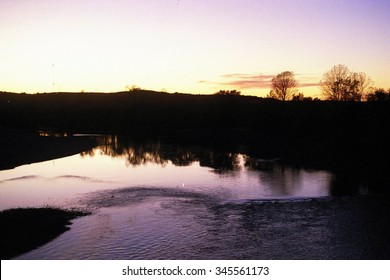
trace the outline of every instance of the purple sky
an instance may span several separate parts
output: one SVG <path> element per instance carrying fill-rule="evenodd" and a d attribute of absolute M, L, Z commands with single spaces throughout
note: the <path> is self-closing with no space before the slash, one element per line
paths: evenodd
<path fill-rule="evenodd" d="M 301 85 L 300 90 L 307 95 L 319 96 L 317 85 L 323 74 L 336 64 L 345 64 L 353 71 L 364 72 L 371 77 L 377 87 L 390 88 L 390 1 L 294 0 L 232 0 L 216 1 L 194 0 L 167 1 L 157 0 L 71 0 L 67 1 L 49 0 L 1 0 L 0 5 L 0 90 L 22 92 L 65 91 L 118 91 L 134 84 L 143 88 L 173 92 L 212 93 L 221 89 L 236 89 L 248 94 L 263 96 L 268 93 L 270 77 L 286 70 L 293 71 Z"/>

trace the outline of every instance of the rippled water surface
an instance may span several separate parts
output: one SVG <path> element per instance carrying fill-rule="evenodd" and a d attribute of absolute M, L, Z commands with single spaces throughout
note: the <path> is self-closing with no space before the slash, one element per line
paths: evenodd
<path fill-rule="evenodd" d="M 279 159 L 264 159 L 251 156 L 245 153 L 206 148 L 163 145 L 156 143 L 119 143 L 116 137 L 100 138 L 99 147 L 74 156 L 21 166 L 11 170 L 0 171 L 0 208 L 5 209 L 17 207 L 58 206 L 67 208 L 78 207 L 92 210 L 94 214 L 74 220 L 71 229 L 47 244 L 18 257 L 22 259 L 335 259 L 388 258 L 390 249 L 387 239 L 389 224 L 383 213 L 390 209 L 386 198 L 366 196 L 340 198 L 331 196 L 332 174 L 326 171 L 301 169 L 283 165 Z"/>

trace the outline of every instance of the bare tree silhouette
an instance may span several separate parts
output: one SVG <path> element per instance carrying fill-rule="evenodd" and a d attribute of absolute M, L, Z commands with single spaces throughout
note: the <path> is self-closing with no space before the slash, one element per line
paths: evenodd
<path fill-rule="evenodd" d="M 294 73 L 290 71 L 285 71 L 275 76 L 272 80 L 271 90 L 268 96 L 270 98 L 272 98 L 280 100 L 288 100 L 292 99 L 293 95 L 298 92 L 297 87 L 296 89 L 297 84 Z"/>
<path fill-rule="evenodd" d="M 371 79 L 364 73 L 360 72 L 360 73 L 350 71 L 348 67 L 340 64 L 333 67 L 328 72 L 324 73 L 323 78 L 321 81 L 321 89 L 323 94 L 325 98 L 329 100 L 346 101 L 360 101 L 369 91 L 371 89 L 372 83 Z"/>

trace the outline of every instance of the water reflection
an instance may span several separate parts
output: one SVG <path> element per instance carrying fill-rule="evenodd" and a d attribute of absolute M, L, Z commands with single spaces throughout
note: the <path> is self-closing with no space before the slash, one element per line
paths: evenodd
<path fill-rule="evenodd" d="M 329 195 L 329 183 L 331 176 L 327 171 L 310 171 L 285 165 L 279 158 L 263 159 L 249 156 L 238 149 L 229 149 L 222 147 L 200 147 L 202 146 L 164 144 L 156 141 L 137 142 L 124 137 L 114 135 L 97 137 L 98 146 L 81 154 L 83 158 L 93 158 L 98 155 L 112 157 L 124 161 L 126 167 L 139 167 L 148 168 L 152 165 L 156 165 L 162 168 L 169 167 L 188 167 L 196 174 L 195 164 L 202 168 L 202 172 L 206 171 L 214 173 L 217 177 L 202 175 L 193 177 L 191 181 L 188 175 L 184 175 L 182 170 L 172 170 L 177 178 L 184 183 L 193 186 L 204 186 L 208 189 L 218 186 L 229 189 L 229 193 L 237 199 L 249 198 L 248 199 L 269 197 L 290 196 L 316 197 Z M 170 185 L 166 175 L 157 175 L 165 185 Z"/>
<path fill-rule="evenodd" d="M 98 147 L 85 152 L 81 153 L 81 157 L 90 156 L 94 156 L 98 152 L 103 155 L 107 155 L 111 157 L 124 158 L 127 166 L 133 166 L 144 165 L 148 163 L 158 164 L 164 166 L 170 161 L 176 166 L 187 166 L 197 160 L 197 157 L 188 150 L 181 147 L 162 146 L 157 142 L 148 142 L 140 143 L 132 142 L 126 139 L 120 141 L 118 136 L 114 135 L 114 136 L 97 137 Z"/>
<path fill-rule="evenodd" d="M 97 137 L 98 147 L 82 153 L 82 156 L 94 156 L 97 152 L 111 157 L 124 159 L 127 166 L 135 167 L 148 164 L 157 164 L 163 167 L 169 164 L 179 167 L 189 166 L 196 162 L 202 167 L 212 168 L 212 172 L 225 177 L 228 176 L 237 176 L 236 172 L 243 171 L 247 172 L 252 171 L 257 172 L 260 181 L 263 181 L 265 185 L 270 182 L 270 187 L 272 195 L 289 195 L 296 192 L 296 189 L 308 184 L 312 184 L 314 189 L 317 183 L 307 176 L 310 172 L 301 168 L 291 166 L 284 164 L 282 160 L 278 158 L 261 158 L 254 156 L 249 152 L 250 148 L 246 147 L 244 153 L 240 148 L 234 147 L 227 148 L 222 145 L 210 147 L 196 146 L 194 145 L 164 144 L 157 141 L 146 141 L 138 142 L 122 136 L 113 135 L 111 136 L 103 136 Z M 328 178 L 324 180 L 330 180 L 328 188 L 329 192 L 321 194 L 326 195 L 330 194 L 336 196 L 355 195 L 373 193 L 378 193 L 377 189 L 382 190 L 386 190 L 386 180 L 378 173 L 376 177 L 368 177 L 369 180 L 361 181 L 360 176 L 356 176 L 356 170 L 337 170 L 333 172 L 317 171 L 317 173 L 326 173 Z"/>
<path fill-rule="evenodd" d="M 96 210 L 96 214 L 76 220 L 71 230 L 52 242 L 20 257 L 24 259 L 90 259 L 251 259 L 295 259 L 379 258 L 388 257 L 390 251 L 387 239 L 390 227 L 385 215 L 390 206 L 387 199 L 361 197 L 353 198 L 328 197 L 331 192 L 346 185 L 342 177 L 337 177 L 326 171 L 308 170 L 287 165 L 279 158 L 264 159 L 238 147 L 207 147 L 191 145 L 167 144 L 156 141 L 136 141 L 120 136 L 95 136 L 98 145 L 78 155 L 18 167 L 12 170 L 0 171 L 0 209 L 49 205 L 69 208 L 74 206 Z"/>
<path fill-rule="evenodd" d="M 189 166 L 195 162 L 199 162 L 200 166 L 212 168 L 217 173 L 223 173 L 226 171 L 238 171 L 243 168 L 255 170 L 272 170 L 277 160 L 255 159 L 241 153 L 226 151 L 222 149 L 208 148 L 197 146 L 173 145 L 165 145 L 158 142 L 135 142 L 127 139 L 126 137 L 122 138 L 116 135 L 110 136 L 101 136 L 96 138 L 98 146 L 90 150 L 81 153 L 82 157 L 90 156 L 92 157 L 97 153 L 104 155 L 125 159 L 126 165 L 134 167 L 150 163 L 165 166 L 170 162 L 176 166 Z"/>

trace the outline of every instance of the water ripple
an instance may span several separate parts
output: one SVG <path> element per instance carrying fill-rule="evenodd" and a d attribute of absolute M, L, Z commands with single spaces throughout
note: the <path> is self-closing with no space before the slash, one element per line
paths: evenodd
<path fill-rule="evenodd" d="M 390 233 L 390 222 L 386 215 L 390 209 L 390 200 L 369 197 L 357 198 L 351 197 L 322 199 L 250 201 L 241 203 L 224 201 L 217 196 L 207 195 L 193 191 L 155 188 L 127 188 L 118 190 L 97 193 L 92 201 L 102 207 L 96 214 L 75 220 L 70 231 L 66 232 L 55 241 L 20 257 L 22 259 L 50 259 L 54 258 L 75 259 L 379 259 L 388 259 L 390 252 L 390 241 L 387 237 Z M 117 201 L 108 203 L 103 202 L 105 195 L 117 195 Z"/>
<path fill-rule="evenodd" d="M 71 175 L 62 175 L 50 178 L 51 177 L 45 177 L 38 175 L 27 175 L 25 176 L 17 177 L 4 180 L 0 181 L 1 182 L 7 182 L 23 180 L 33 180 L 42 179 L 47 180 L 66 179 L 75 179 L 88 182 L 95 183 L 112 183 L 112 181 L 109 181 L 97 179 L 85 176 Z"/>
<path fill-rule="evenodd" d="M 42 176 L 34 175 L 27 175 L 25 176 L 18 177 L 7 179 L 0 182 L 4 182 L 13 181 L 24 180 L 37 179 L 42 178 Z"/>
<path fill-rule="evenodd" d="M 76 179 L 89 182 L 96 183 L 112 183 L 112 181 L 102 180 L 89 177 L 85 176 L 71 175 L 62 175 L 54 178 L 52 179 Z"/>
<path fill-rule="evenodd" d="M 182 199 L 182 203 L 192 204 L 197 203 L 207 204 L 214 203 L 221 200 L 221 194 L 216 193 L 212 194 L 203 193 L 198 191 L 175 188 L 149 187 L 130 187 L 128 188 L 123 188 L 119 189 L 94 192 L 87 195 L 81 202 L 83 204 L 93 208 L 126 206 L 131 204 L 143 202 L 145 199 L 158 197 L 163 198 L 171 198 Z"/>

